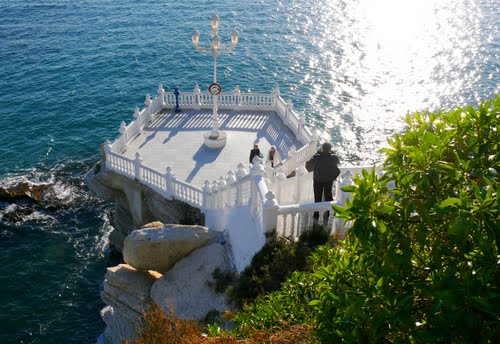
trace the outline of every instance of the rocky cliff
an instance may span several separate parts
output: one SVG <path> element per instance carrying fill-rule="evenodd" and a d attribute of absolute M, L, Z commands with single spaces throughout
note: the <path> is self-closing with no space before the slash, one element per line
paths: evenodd
<path fill-rule="evenodd" d="M 141 330 L 143 315 L 155 303 L 166 313 L 171 312 L 184 319 L 203 319 L 212 309 L 221 312 L 235 308 L 224 293 L 217 293 L 212 286 L 216 284 L 212 275 L 215 269 L 226 272 L 232 268 L 226 246 L 217 233 L 211 232 L 205 227 L 181 225 L 166 225 L 156 222 L 154 226 L 134 231 L 124 241 L 124 259 L 126 263 L 107 269 L 101 296 L 106 305 L 100 313 L 107 326 L 97 342 L 100 344 L 118 344 L 125 340 L 131 341 L 137 337 Z M 154 270 L 162 270 L 162 274 Z"/>
<path fill-rule="evenodd" d="M 175 200 L 167 200 L 149 188 L 135 181 L 106 169 L 102 163 L 98 163 L 94 168 L 89 171 L 85 177 L 85 183 L 93 194 L 102 199 L 114 202 L 115 206 L 111 222 L 114 229 L 109 238 L 111 245 L 119 251 L 123 253 L 123 244 L 126 236 L 136 229 L 147 223 L 158 221 L 165 223 L 194 225 L 195 224 L 203 224 L 202 215 L 199 209 L 194 208 L 185 203 Z"/>

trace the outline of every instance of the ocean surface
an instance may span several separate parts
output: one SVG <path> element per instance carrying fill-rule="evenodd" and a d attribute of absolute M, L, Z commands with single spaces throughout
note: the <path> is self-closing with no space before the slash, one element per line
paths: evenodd
<path fill-rule="evenodd" d="M 226 91 L 239 85 L 242 91 L 269 92 L 278 84 L 285 99 L 291 99 L 298 112 L 305 114 L 308 125 L 318 131 L 322 140 L 330 140 L 345 164 L 370 164 L 383 161 L 378 149 L 385 145 L 387 137 L 403 129 L 402 116 L 409 112 L 475 104 L 480 100 L 490 98 L 500 90 L 500 0 L 393 0 L 311 0 L 209 1 L 55 0 L 21 1 L 0 0 L 0 187 L 22 179 L 37 182 L 50 182 L 53 186 L 53 204 L 38 206 L 25 201 L 0 203 L 0 343 L 94 343 L 105 326 L 98 313 L 103 306 L 99 296 L 106 267 L 116 263 L 107 250 L 108 217 L 113 206 L 90 196 L 83 182 L 84 175 L 100 157 L 99 148 L 103 140 L 115 138 L 121 121 L 131 121 L 135 106 L 142 106 L 146 93 L 154 95 L 161 82 L 169 92 L 175 87 L 188 91 L 197 83 L 205 89 L 212 81 L 212 58 L 195 52 L 190 41 L 191 31 L 196 28 L 201 32 L 200 44 L 208 44 L 210 15 L 217 13 L 221 18 L 220 36 L 226 45 L 233 27 L 242 32 L 236 51 L 218 58 L 218 80 Z"/>

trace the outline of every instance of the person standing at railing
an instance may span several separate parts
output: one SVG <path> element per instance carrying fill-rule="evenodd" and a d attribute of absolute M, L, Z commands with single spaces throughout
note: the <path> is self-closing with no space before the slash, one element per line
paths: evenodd
<path fill-rule="evenodd" d="M 306 169 L 309 171 L 313 171 L 313 185 L 315 202 L 333 201 L 332 189 L 333 183 L 340 174 L 340 170 L 338 166 L 340 162 L 339 158 L 332 151 L 332 146 L 328 141 L 322 144 L 321 150 L 314 155 L 306 164 Z M 319 218 L 319 212 L 314 212 L 314 221 L 317 222 Z M 329 216 L 329 212 L 327 212 L 327 216 Z"/>
<path fill-rule="evenodd" d="M 270 147 L 270 148 L 267 155 L 266 163 L 271 165 L 273 168 L 279 164 L 281 163 L 281 157 L 275 146 L 274 145 Z"/>
<path fill-rule="evenodd" d="M 254 144 L 254 148 L 250 151 L 250 154 L 249 161 L 252 165 L 254 157 L 257 156 L 261 158 L 263 158 L 263 156 L 260 152 L 260 150 L 258 144 Z"/>

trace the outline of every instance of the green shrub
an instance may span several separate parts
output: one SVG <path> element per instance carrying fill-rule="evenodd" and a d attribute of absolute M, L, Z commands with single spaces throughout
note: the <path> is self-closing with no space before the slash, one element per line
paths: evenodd
<path fill-rule="evenodd" d="M 500 230 L 499 169 L 500 115 L 500 96 L 489 102 L 483 103 L 476 109 L 469 107 L 448 112 L 418 113 L 406 117 L 407 130 L 389 140 L 390 147 L 386 149 L 385 174 L 380 177 L 372 171 L 354 179 L 354 185 L 343 189 L 353 194 L 345 208 L 333 207 L 337 214 L 352 224 L 342 245 L 338 248 L 324 247 L 316 252 L 311 259 L 312 273 L 295 273 L 281 291 L 270 294 L 265 300 L 250 304 L 234 319 L 239 328 L 282 328 L 301 321 L 314 326 L 316 335 L 322 342 L 374 343 L 378 342 L 415 343 L 444 342 L 449 343 L 500 342 L 499 242 Z"/>
<path fill-rule="evenodd" d="M 320 227 L 316 227 L 311 230 L 303 233 L 298 242 L 294 242 L 282 237 L 271 236 L 265 246 L 252 259 L 250 266 L 245 269 L 241 274 L 238 282 L 232 293 L 237 303 L 240 307 L 246 303 L 250 302 L 259 297 L 279 289 L 284 281 L 291 276 L 294 271 L 303 271 L 307 269 L 308 263 L 308 257 L 318 245 L 324 244 L 328 241 L 328 237 L 325 231 Z"/>

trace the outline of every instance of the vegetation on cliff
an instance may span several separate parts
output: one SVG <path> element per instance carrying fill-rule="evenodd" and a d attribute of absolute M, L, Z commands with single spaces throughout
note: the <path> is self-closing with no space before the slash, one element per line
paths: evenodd
<path fill-rule="evenodd" d="M 467 107 L 447 112 L 417 113 L 406 116 L 407 130 L 390 138 L 382 177 L 373 172 L 354 179 L 354 184 L 343 190 L 353 193 L 345 208 L 335 207 L 337 214 L 352 225 L 340 246 L 324 245 L 311 255 L 306 271 L 293 273 L 279 290 L 248 304 L 234 318 L 235 329 L 229 334 L 211 330 L 223 342 L 231 343 L 228 338 L 248 338 L 258 333 L 282 333 L 300 326 L 307 330 L 307 338 L 297 342 L 325 342 L 372 343 L 377 342 L 416 343 L 439 342 L 453 343 L 474 342 L 498 342 L 500 338 L 500 274 L 499 261 L 500 213 L 499 184 L 500 96 L 480 104 L 477 108 Z"/>

